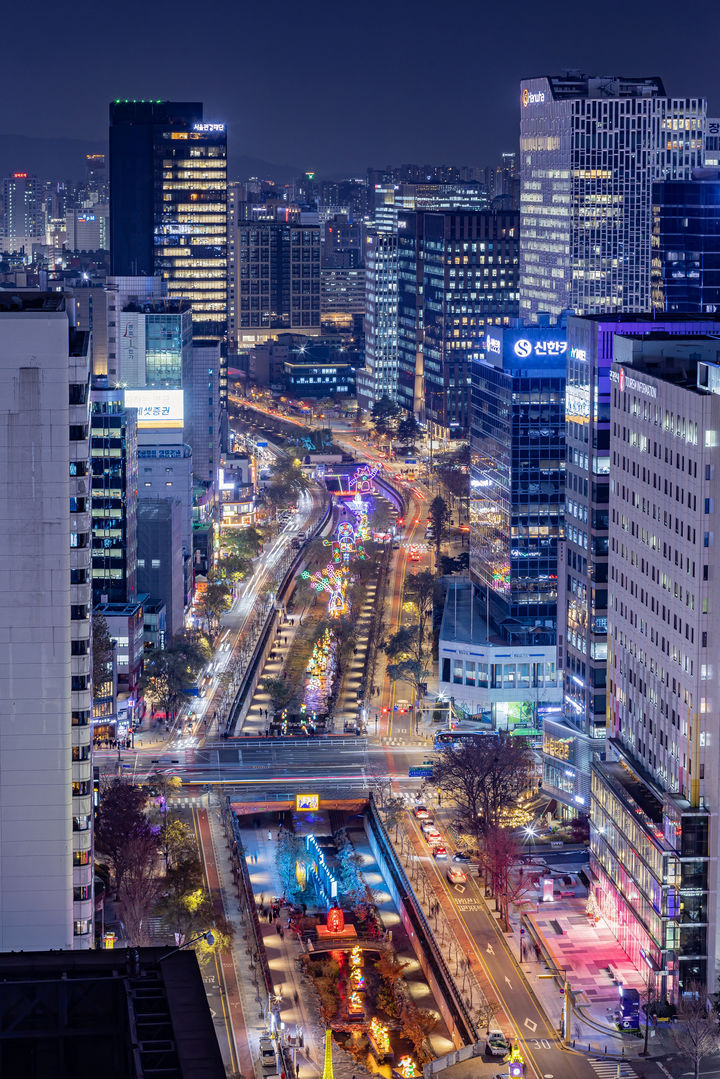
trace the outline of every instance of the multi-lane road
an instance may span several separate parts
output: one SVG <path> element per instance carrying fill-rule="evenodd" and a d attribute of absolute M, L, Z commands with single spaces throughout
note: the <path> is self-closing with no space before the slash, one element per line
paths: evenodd
<path fill-rule="evenodd" d="M 297 518 L 287 525 L 256 561 L 255 571 L 225 619 L 226 646 L 215 659 L 213 686 L 197 708 L 192 730 L 177 731 L 165 749 L 143 748 L 121 754 L 125 770 L 140 779 L 158 770 L 180 775 L 188 789 L 196 791 L 215 788 L 248 800 L 279 799 L 316 788 L 364 794 L 379 776 L 389 777 L 398 792 L 413 794 L 419 785 L 408 778 L 408 769 L 425 759 L 428 747 L 417 745 L 411 726 L 411 713 L 394 709 L 400 700 L 411 700 L 413 691 L 384 677 L 380 697 L 373 700 L 372 707 L 383 715 L 378 732 L 385 746 L 364 738 L 326 738 L 304 741 L 249 738 L 228 742 L 212 741 L 212 723 L 203 723 L 218 709 L 221 676 L 234 659 L 237 644 L 248 627 L 260 596 L 286 551 L 294 531 L 306 527 L 315 507 L 310 495 L 300 499 Z M 609 1061 L 594 1061 L 561 1047 L 557 1033 L 560 1015 L 546 1015 L 470 873 L 466 884 L 454 887 L 446 878 L 446 867 L 435 862 L 415 820 L 408 816 L 409 837 L 438 901 L 442 904 L 459 944 L 490 1000 L 496 1002 L 498 1021 L 520 1046 L 526 1062 L 525 1075 L 538 1079 L 611 1079 L 615 1066 Z M 403 544 L 393 562 L 386 608 L 386 632 L 391 633 L 401 625 L 407 573 L 428 567 L 428 553 L 423 549 L 420 562 L 409 562 L 409 544 L 423 541 L 429 493 L 418 483 L 403 488 L 408 505 Z M 380 460 L 353 431 L 345 429 L 334 431 L 336 440 L 361 460 Z M 675 1075 L 655 1062 L 622 1064 L 621 1077 Z M 117 753 L 95 754 L 108 771 L 117 767 Z M 242 402 L 274 417 L 272 411 L 251 402 Z M 499 1063 L 491 1074 L 507 1072 Z"/>

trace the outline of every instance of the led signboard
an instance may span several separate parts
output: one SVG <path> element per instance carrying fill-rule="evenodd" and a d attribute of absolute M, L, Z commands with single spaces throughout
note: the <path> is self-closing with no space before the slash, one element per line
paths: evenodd
<path fill-rule="evenodd" d="M 566 342 L 554 339 L 542 339 L 532 341 L 526 338 L 521 338 L 515 341 L 513 348 L 514 354 L 520 358 L 528 358 L 532 356 L 559 356 L 565 354 L 567 347 Z"/>
<path fill-rule="evenodd" d="M 169 390 L 165 389 L 142 388 L 125 390 L 125 407 L 137 409 L 138 428 L 182 428 L 184 419 L 183 390 L 179 389 Z"/>

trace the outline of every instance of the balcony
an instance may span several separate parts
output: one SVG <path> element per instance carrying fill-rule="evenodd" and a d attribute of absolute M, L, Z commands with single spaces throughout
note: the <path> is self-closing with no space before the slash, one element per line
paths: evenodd
<path fill-rule="evenodd" d="M 93 901 L 89 899 L 87 900 L 73 901 L 73 921 L 92 919 L 93 911 Z"/>
<path fill-rule="evenodd" d="M 92 813 L 92 795 L 72 795 L 71 812 L 73 816 L 90 816 Z M 75 847 L 74 849 L 83 849 Z"/>
<path fill-rule="evenodd" d="M 86 726 L 72 726 L 71 735 L 71 746 L 89 746 L 91 743 L 91 736 L 92 728 L 89 722 Z"/>
<path fill-rule="evenodd" d="M 73 867 L 73 887 L 90 886 L 93 878 L 93 867 L 91 863 L 85 866 L 77 866 Z"/>
<path fill-rule="evenodd" d="M 72 782 L 89 782 L 91 778 L 91 774 L 92 768 L 90 759 L 86 761 L 74 761 L 72 764 Z"/>

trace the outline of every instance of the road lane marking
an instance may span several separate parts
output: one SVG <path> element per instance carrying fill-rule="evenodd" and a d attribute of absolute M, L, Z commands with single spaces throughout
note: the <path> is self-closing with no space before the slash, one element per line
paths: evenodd
<path fill-rule="evenodd" d="M 458 901 L 444 887 L 437 866 L 433 864 L 433 868 L 444 893 L 450 897 L 451 903 L 457 907 L 456 913 L 464 929 L 470 948 L 475 955 L 488 981 L 494 989 L 497 997 L 498 1004 L 504 1011 L 509 1024 L 514 1030 L 518 1040 L 524 1048 L 537 1075 L 541 1075 L 541 1070 L 538 1066 L 529 1043 L 523 1035 L 519 1025 L 515 1022 L 512 1009 L 508 1006 L 502 991 L 491 972 L 480 951 L 474 935 L 470 930 L 461 910 L 457 906 Z M 550 1026 L 549 1021 L 543 1015 L 539 1006 L 535 1001 L 528 986 L 523 982 L 520 989 L 527 995 L 529 1004 L 537 1013 L 548 1031 L 555 1039 L 555 1033 Z M 487 911 L 484 911 L 489 922 L 493 924 Z M 481 989 L 480 980 L 475 976 Z"/>
<path fill-rule="evenodd" d="M 524 1026 L 528 1028 L 533 1035 L 537 1029 L 537 1023 L 527 1017 L 524 1022 Z"/>

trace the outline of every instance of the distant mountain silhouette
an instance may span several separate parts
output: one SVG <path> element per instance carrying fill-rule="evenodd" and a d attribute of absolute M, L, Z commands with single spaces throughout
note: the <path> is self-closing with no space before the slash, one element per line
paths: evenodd
<path fill-rule="evenodd" d="M 15 134 L 0 134 L 0 177 L 12 171 L 29 171 L 44 179 L 81 181 L 85 174 L 85 155 L 89 153 L 107 153 L 107 144 L 100 140 L 86 140 L 67 138 L 44 138 Z M 301 175 L 302 169 L 285 165 L 277 165 L 248 156 L 232 153 L 232 143 L 230 147 L 229 173 L 230 179 L 245 179 L 252 176 L 269 179 L 283 183 L 291 181 Z"/>

